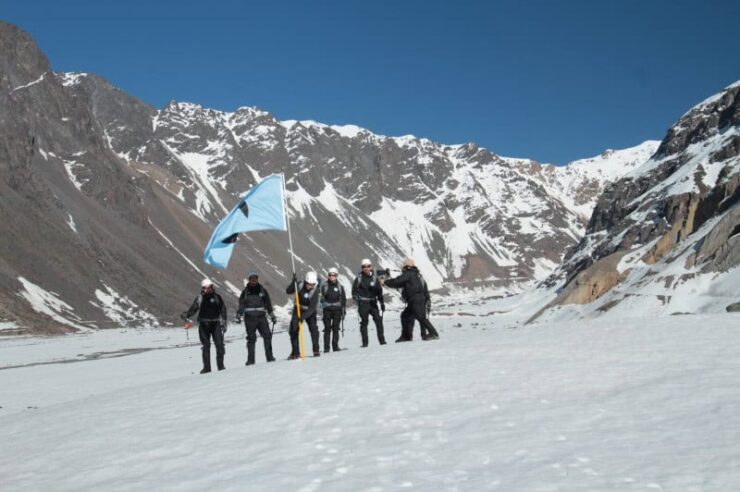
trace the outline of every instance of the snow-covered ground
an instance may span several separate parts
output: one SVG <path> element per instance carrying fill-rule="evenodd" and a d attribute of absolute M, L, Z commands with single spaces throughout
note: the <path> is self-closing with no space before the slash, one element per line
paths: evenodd
<path fill-rule="evenodd" d="M 354 317 L 341 344 L 351 350 L 298 361 L 284 361 L 289 351 L 286 333 L 275 335 L 277 363 L 266 364 L 259 339 L 257 365 L 244 368 L 243 328 L 230 326 L 225 371 L 200 376 L 199 348 L 193 331 L 188 346 L 183 329 L 112 330 L 58 338 L 0 338 L 0 489 L 5 490 L 421 490 L 679 490 L 740 490 L 740 314 L 587 321 L 523 326 L 495 313 L 497 301 L 486 305 L 457 307 L 458 315 L 432 318 L 442 334 L 440 341 L 393 344 L 399 330 L 397 311 L 386 315 L 389 345 L 379 347 L 371 332 L 371 347 L 361 350 Z"/>

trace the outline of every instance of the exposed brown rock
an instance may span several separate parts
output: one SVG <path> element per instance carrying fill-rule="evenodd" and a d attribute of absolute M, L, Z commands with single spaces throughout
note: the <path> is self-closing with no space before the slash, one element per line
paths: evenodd
<path fill-rule="evenodd" d="M 590 303 L 597 299 L 621 282 L 629 272 L 624 272 L 620 273 L 617 269 L 618 264 L 626 252 L 618 252 L 599 260 L 587 269 L 579 273 L 575 278 L 558 297 L 557 304 L 585 304 Z"/>

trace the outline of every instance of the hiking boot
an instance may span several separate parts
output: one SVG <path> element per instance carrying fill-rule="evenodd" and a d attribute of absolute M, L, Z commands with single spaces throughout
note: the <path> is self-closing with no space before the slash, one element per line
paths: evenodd
<path fill-rule="evenodd" d="M 338 347 L 334 347 L 333 350 L 334 352 L 341 351 L 342 349 Z"/>
<path fill-rule="evenodd" d="M 271 356 L 267 358 L 267 362 L 274 362 L 276 359 L 273 357 Z"/>
<path fill-rule="evenodd" d="M 386 345 L 386 341 L 382 341 L 378 343 L 381 345 Z"/>
<path fill-rule="evenodd" d="M 300 355 L 292 354 L 288 357 L 288 360 L 292 360 L 299 359 L 300 357 Z"/>
<path fill-rule="evenodd" d="M 247 361 L 245 365 L 248 366 L 253 365 L 256 363 L 253 361 Z"/>
<path fill-rule="evenodd" d="M 439 335 L 437 334 L 430 334 L 432 335 L 428 335 L 426 340 L 437 340 L 439 339 Z"/>
<path fill-rule="evenodd" d="M 408 338 L 403 337 L 399 337 L 395 342 L 396 343 L 406 342 L 410 342 L 413 340 Z"/>
<path fill-rule="evenodd" d="M 321 354 L 321 352 L 319 351 L 314 351 L 313 354 L 314 357 L 319 357 Z"/>
<path fill-rule="evenodd" d="M 204 374 L 212 372 L 211 371 L 211 369 L 209 369 L 203 368 L 200 372 L 200 374 Z"/>

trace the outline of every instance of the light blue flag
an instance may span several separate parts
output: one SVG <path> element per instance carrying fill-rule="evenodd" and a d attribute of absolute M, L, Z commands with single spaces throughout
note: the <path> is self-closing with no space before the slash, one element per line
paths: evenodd
<path fill-rule="evenodd" d="M 216 227 L 204 252 L 204 261 L 209 264 L 224 269 L 228 265 L 238 234 L 251 231 L 270 230 L 287 230 L 286 216 L 284 205 L 284 188 L 282 175 L 271 175 L 258 183 L 248 192 Z"/>

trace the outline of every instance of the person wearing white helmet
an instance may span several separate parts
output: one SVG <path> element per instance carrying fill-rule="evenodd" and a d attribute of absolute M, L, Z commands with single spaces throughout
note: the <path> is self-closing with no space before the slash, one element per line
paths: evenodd
<path fill-rule="evenodd" d="M 295 359 L 300 358 L 299 329 L 299 321 L 307 323 L 311 335 L 313 354 L 316 357 L 320 356 L 319 343 L 319 332 L 317 322 L 317 311 L 319 303 L 318 288 L 318 277 L 315 271 L 311 271 L 306 274 L 304 281 L 298 282 L 294 273 L 291 283 L 286 289 L 286 294 L 291 295 L 295 295 L 297 286 L 298 297 L 300 308 L 300 318 L 298 315 L 298 306 L 294 306 L 289 331 L 292 349 L 289 359 Z"/>
<path fill-rule="evenodd" d="M 352 296 L 358 307 L 358 313 L 360 317 L 360 329 L 362 341 L 362 347 L 367 347 L 369 342 L 368 337 L 368 322 L 369 316 L 372 316 L 376 329 L 378 340 L 380 345 L 385 345 L 383 322 L 381 313 L 384 313 L 385 309 L 382 286 L 376 277 L 373 269 L 372 262 L 368 259 L 361 260 L 361 270 L 353 282 L 352 291 Z M 380 306 L 380 312 L 378 309 L 378 303 Z"/>
<path fill-rule="evenodd" d="M 186 320 L 198 311 L 199 335 L 202 346 L 202 355 L 203 367 L 200 373 L 202 374 L 211 372 L 210 347 L 211 337 L 216 348 L 217 358 L 217 366 L 219 371 L 225 369 L 224 362 L 225 352 L 224 335 L 227 329 L 227 310 L 222 298 L 215 291 L 212 281 L 206 278 L 201 283 L 201 291 L 188 310 L 181 314 L 181 319 Z"/>
<path fill-rule="evenodd" d="M 249 272 L 248 281 L 239 298 L 239 306 L 235 319 L 236 323 L 240 323 L 243 315 L 247 337 L 247 366 L 255 364 L 255 348 L 258 331 L 263 340 L 267 363 L 275 361 L 272 349 L 272 334 L 267 321 L 268 314 L 274 326 L 276 319 L 268 291 L 259 282 L 259 275 L 255 272 Z"/>
<path fill-rule="evenodd" d="M 340 325 L 346 313 L 346 296 L 344 287 L 338 282 L 338 269 L 333 267 L 329 268 L 326 282 L 321 284 L 320 293 L 320 303 L 323 313 L 324 335 L 324 353 L 330 352 L 330 342 L 333 351 L 340 351 L 339 343 Z"/>

